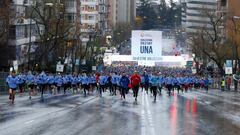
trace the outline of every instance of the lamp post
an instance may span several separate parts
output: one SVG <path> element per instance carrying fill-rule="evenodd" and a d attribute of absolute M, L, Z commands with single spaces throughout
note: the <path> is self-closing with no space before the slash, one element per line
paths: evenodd
<path fill-rule="evenodd" d="M 32 9 L 30 16 L 30 20 L 29 33 L 29 40 L 28 53 L 28 72 L 30 69 L 30 61 L 31 57 L 30 59 L 31 56 L 30 51 L 31 51 L 31 47 L 32 43 L 31 44 L 32 40 L 31 38 L 32 36 L 32 19 L 33 11 L 35 10 Z M 33 6 L 33 8 L 34 8 L 34 7 Z"/>
<path fill-rule="evenodd" d="M 236 39 L 234 40 L 233 51 L 233 61 L 235 56 L 236 57 L 235 62 L 234 72 L 235 74 L 238 73 L 239 72 L 240 65 L 240 61 L 237 54 L 238 54 L 237 43 L 236 44 Z M 238 29 L 237 28 L 236 21 L 234 20 L 239 20 L 240 18 L 239 16 L 234 16 L 233 15 L 232 20 L 234 27 L 234 32 L 236 37 L 237 35 Z M 234 90 L 237 91 L 238 87 L 238 80 L 237 82 L 234 78 Z M 238 72 L 237 71 L 237 62 L 238 64 Z"/>
<path fill-rule="evenodd" d="M 111 43 L 112 37 L 113 36 L 110 35 L 106 36 L 106 41 L 108 45 L 108 49 L 112 48 L 111 47 Z"/>

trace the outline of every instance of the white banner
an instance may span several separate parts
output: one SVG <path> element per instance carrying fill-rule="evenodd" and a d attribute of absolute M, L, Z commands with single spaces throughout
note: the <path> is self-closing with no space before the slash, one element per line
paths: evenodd
<path fill-rule="evenodd" d="M 136 31 L 132 31 L 132 40 L 131 47 L 132 45 L 131 53 L 132 51 L 133 60 L 142 61 L 157 61 L 162 60 L 162 31 L 144 31 L 134 30 Z"/>

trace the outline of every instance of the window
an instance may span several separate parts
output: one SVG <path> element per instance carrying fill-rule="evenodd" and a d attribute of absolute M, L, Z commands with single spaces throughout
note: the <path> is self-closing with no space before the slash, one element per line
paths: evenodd
<path fill-rule="evenodd" d="M 65 16 L 67 20 L 69 23 L 73 23 L 75 19 L 75 15 L 73 14 L 68 14 Z"/>
<path fill-rule="evenodd" d="M 95 6 L 88 6 L 88 10 L 90 11 L 94 11 L 95 10 Z"/>
<path fill-rule="evenodd" d="M 89 15 L 88 18 L 90 20 L 94 20 L 95 17 L 93 15 Z"/>
<path fill-rule="evenodd" d="M 24 25 L 20 25 L 16 26 L 16 39 L 24 38 L 26 36 L 25 33 L 26 35 L 25 30 L 26 30 Z"/>
<path fill-rule="evenodd" d="M 68 7 L 75 7 L 75 1 L 69 0 L 70 1 L 66 1 L 65 6 Z"/>
<path fill-rule="evenodd" d="M 221 6 L 226 6 L 227 3 L 226 0 L 221 0 Z"/>

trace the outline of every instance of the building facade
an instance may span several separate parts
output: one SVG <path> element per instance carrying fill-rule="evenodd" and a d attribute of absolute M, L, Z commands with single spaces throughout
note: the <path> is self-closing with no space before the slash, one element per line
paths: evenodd
<path fill-rule="evenodd" d="M 240 12 L 239 8 L 240 2 L 239 0 L 218 0 L 218 15 L 221 15 L 223 19 L 224 23 L 225 21 L 224 28 L 224 32 L 226 33 L 222 33 L 227 37 L 229 38 L 233 37 L 238 36 L 240 35 L 240 33 L 235 33 L 235 30 L 239 31 L 240 29 Z M 238 38 L 240 38 L 239 36 Z"/>
<path fill-rule="evenodd" d="M 9 35 L 8 40 L 8 44 L 14 53 L 11 54 L 16 56 L 12 57 L 14 59 L 9 59 L 8 63 L 11 67 L 14 60 L 16 65 L 17 62 L 17 65 L 22 65 L 28 63 L 31 59 L 30 55 L 35 52 L 35 50 L 37 46 L 36 44 L 37 40 L 36 22 L 32 19 L 27 17 L 26 15 L 26 11 L 27 7 L 33 4 L 34 4 L 32 0 L 13 0 L 10 7 L 11 7 L 11 12 L 9 13 L 10 21 Z"/>
<path fill-rule="evenodd" d="M 187 33 L 192 33 L 196 32 L 202 28 L 205 27 L 209 27 L 209 25 L 208 25 L 210 20 L 203 12 L 207 11 L 214 12 L 215 12 L 217 8 L 217 4 L 216 0 L 181 0 L 182 8 L 182 25 L 185 29 Z"/>
<path fill-rule="evenodd" d="M 77 22 L 78 14 L 78 7 L 80 10 L 79 12 L 80 16 L 78 22 L 80 22 L 81 28 L 82 38 L 83 42 L 87 42 L 89 40 L 87 36 L 94 30 L 98 30 L 101 35 L 105 35 L 108 31 L 109 30 L 108 21 L 108 0 L 66 0 L 65 3 L 65 8 L 66 12 L 65 16 L 68 22 L 76 23 Z"/>
<path fill-rule="evenodd" d="M 110 8 L 110 12 L 109 19 L 114 29 L 115 27 L 116 29 L 117 24 L 128 24 L 132 25 L 133 24 L 136 17 L 136 0 L 111 0 Z"/>

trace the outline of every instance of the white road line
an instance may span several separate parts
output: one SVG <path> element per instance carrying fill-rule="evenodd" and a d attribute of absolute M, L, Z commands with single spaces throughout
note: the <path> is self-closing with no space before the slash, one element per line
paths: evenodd
<path fill-rule="evenodd" d="M 141 135 L 146 135 L 146 120 L 145 117 L 146 119 L 145 114 L 144 104 L 145 106 L 144 97 L 144 93 L 146 92 L 142 92 L 141 97 L 141 103 L 142 101 L 141 110 Z"/>
<path fill-rule="evenodd" d="M 25 122 L 25 124 L 30 124 L 30 123 L 34 122 L 34 120 L 30 120 L 30 121 Z"/>
<path fill-rule="evenodd" d="M 157 135 L 155 133 L 153 121 L 153 117 L 151 112 L 150 109 L 149 100 L 147 95 L 146 97 L 146 106 L 148 118 L 150 128 L 151 134 L 152 135 Z"/>

